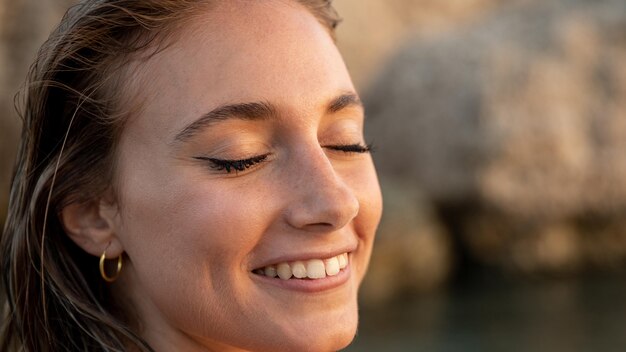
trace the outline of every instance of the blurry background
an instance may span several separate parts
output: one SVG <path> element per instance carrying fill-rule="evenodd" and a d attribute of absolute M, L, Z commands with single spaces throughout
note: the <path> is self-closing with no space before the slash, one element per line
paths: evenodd
<path fill-rule="evenodd" d="M 339 28 L 339 45 L 367 107 L 367 138 L 377 146 L 375 157 L 385 199 L 385 209 L 369 273 L 361 293 L 361 330 L 350 351 L 624 351 L 626 345 L 626 0 L 335 0 L 335 6 L 345 20 Z M 0 226 L 5 216 L 9 178 L 19 132 L 19 120 L 14 116 L 12 97 L 21 84 L 35 51 L 60 17 L 69 0 L 0 0 Z"/>

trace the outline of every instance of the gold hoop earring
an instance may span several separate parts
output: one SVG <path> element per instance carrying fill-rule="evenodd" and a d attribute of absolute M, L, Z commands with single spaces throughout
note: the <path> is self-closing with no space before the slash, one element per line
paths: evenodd
<path fill-rule="evenodd" d="M 120 273 L 122 268 L 122 257 L 121 253 L 118 257 L 117 264 L 117 270 L 114 276 L 110 277 L 106 274 L 104 264 L 105 264 L 106 256 L 106 249 L 101 256 L 100 258 L 99 265 L 100 273 L 102 278 L 106 281 L 110 283 L 114 282 L 119 276 Z"/>

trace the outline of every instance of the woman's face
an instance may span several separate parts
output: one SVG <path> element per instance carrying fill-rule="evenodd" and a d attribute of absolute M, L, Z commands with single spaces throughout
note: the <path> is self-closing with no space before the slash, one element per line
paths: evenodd
<path fill-rule="evenodd" d="M 144 103 L 142 111 L 128 121 L 119 144 L 116 176 L 119 205 L 114 232 L 129 257 L 115 286 L 115 293 L 128 296 L 148 342 L 159 351 L 248 349 L 259 350 L 339 350 L 352 340 L 357 327 L 357 290 L 367 266 L 381 212 L 381 197 L 372 159 L 363 146 L 363 111 L 343 61 L 328 33 L 306 9 L 291 1 L 223 1 L 179 32 L 174 44 L 142 64 L 128 89 L 138 91 Z"/>

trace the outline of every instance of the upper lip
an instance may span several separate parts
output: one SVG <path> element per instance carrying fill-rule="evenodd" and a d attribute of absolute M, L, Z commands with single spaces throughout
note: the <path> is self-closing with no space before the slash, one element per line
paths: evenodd
<path fill-rule="evenodd" d="M 350 245 L 335 249 L 331 251 L 320 251 L 322 250 L 287 254 L 275 257 L 262 262 L 260 265 L 254 265 L 253 270 L 260 269 L 269 266 L 287 262 L 304 261 L 315 259 L 326 259 L 334 257 L 344 253 L 351 253 L 357 249 L 357 245 Z"/>

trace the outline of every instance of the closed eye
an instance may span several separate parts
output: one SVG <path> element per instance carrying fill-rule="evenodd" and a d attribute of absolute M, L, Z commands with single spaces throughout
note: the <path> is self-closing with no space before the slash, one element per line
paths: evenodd
<path fill-rule="evenodd" d="M 249 158 L 232 160 L 230 159 L 222 159 L 203 156 L 194 157 L 194 159 L 209 163 L 210 168 L 217 171 L 225 171 L 226 173 L 239 172 L 245 171 L 265 161 L 270 154 L 264 154 Z M 340 151 L 346 153 L 356 153 L 360 154 L 369 153 L 373 150 L 373 146 L 370 144 L 358 144 L 347 144 L 327 145 L 323 146 L 324 148 L 336 151 Z"/>
<path fill-rule="evenodd" d="M 193 158 L 202 161 L 208 162 L 210 168 L 219 171 L 223 171 L 224 169 L 227 173 L 236 172 L 241 172 L 246 170 L 266 160 L 269 154 L 265 154 L 263 155 L 255 156 L 251 158 L 236 160 L 221 159 L 201 156 Z"/>
<path fill-rule="evenodd" d="M 358 144 L 347 144 L 331 145 L 327 145 L 323 146 L 324 148 L 333 150 L 340 151 L 347 153 L 367 153 L 371 152 L 373 148 L 371 144 L 360 144 L 356 143 Z"/>

